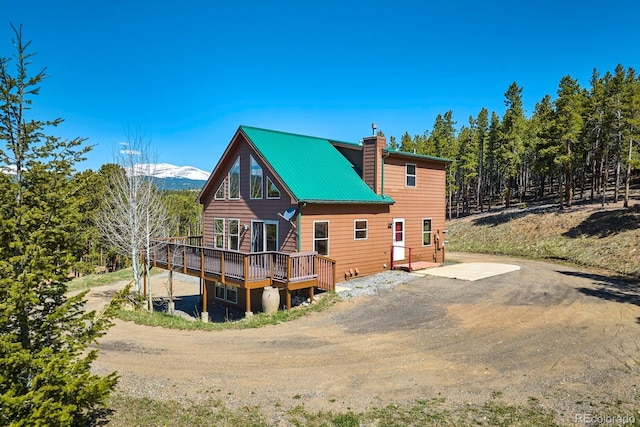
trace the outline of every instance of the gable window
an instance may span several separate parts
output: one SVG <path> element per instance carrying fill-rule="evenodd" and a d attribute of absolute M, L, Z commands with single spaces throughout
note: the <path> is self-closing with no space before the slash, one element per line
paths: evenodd
<path fill-rule="evenodd" d="M 269 177 L 267 177 L 267 198 L 270 199 L 279 199 L 280 197 L 280 191 Z"/>
<path fill-rule="evenodd" d="M 329 255 L 329 221 L 314 221 L 314 233 L 313 237 L 314 247 L 314 251 L 321 255 Z"/>
<path fill-rule="evenodd" d="M 218 188 L 214 196 L 215 200 L 224 200 L 225 196 L 225 182 L 224 179 Z"/>
<path fill-rule="evenodd" d="M 250 198 L 255 199 L 261 199 L 263 196 L 263 170 L 253 157 L 252 155 L 250 158 L 250 175 L 250 188 L 251 186 L 250 194 Z"/>
<path fill-rule="evenodd" d="M 422 229 L 422 236 L 423 246 L 427 246 L 431 245 L 432 241 L 432 220 L 430 219 L 423 219 L 422 222 L 423 222 Z"/>
<path fill-rule="evenodd" d="M 240 199 L 240 158 L 238 157 L 231 168 L 229 172 L 229 199 Z"/>
<path fill-rule="evenodd" d="M 239 219 L 228 219 L 228 245 L 230 250 L 239 250 Z"/>
<path fill-rule="evenodd" d="M 220 218 L 214 218 L 214 247 L 222 249 L 224 248 L 224 219 Z"/>
<path fill-rule="evenodd" d="M 416 165 L 414 164 L 407 163 L 406 166 L 406 186 L 409 187 L 416 187 Z"/>
<path fill-rule="evenodd" d="M 354 223 L 354 240 L 366 240 L 368 235 L 368 221 L 366 220 L 355 220 Z"/>

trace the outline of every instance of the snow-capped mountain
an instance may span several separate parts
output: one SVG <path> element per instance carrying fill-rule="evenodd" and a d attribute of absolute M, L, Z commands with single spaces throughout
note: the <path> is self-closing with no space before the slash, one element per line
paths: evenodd
<path fill-rule="evenodd" d="M 15 165 L 10 165 L 6 166 L 0 166 L 0 173 L 3 173 L 12 175 L 16 175 L 17 173 L 16 169 L 17 169 Z"/>
<path fill-rule="evenodd" d="M 149 176 L 155 178 L 170 178 L 187 179 L 201 181 L 206 181 L 209 177 L 210 173 L 191 166 L 177 166 L 166 163 L 161 163 L 157 164 L 136 164 L 133 168 L 133 173 L 136 175 Z"/>

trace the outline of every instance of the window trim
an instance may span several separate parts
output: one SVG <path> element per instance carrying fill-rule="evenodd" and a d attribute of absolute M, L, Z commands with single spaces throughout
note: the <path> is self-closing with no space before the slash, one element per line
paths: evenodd
<path fill-rule="evenodd" d="M 409 188 L 413 188 L 417 187 L 417 165 L 414 163 L 405 163 L 405 187 Z M 413 166 L 414 170 L 414 174 L 409 174 L 408 168 L 409 166 Z M 408 180 L 412 176 L 414 180 L 414 185 L 409 185 Z"/>
<path fill-rule="evenodd" d="M 330 252 L 330 221 L 328 220 L 314 220 L 313 223 L 313 250 L 319 254 L 325 256 L 329 256 Z M 320 239 L 316 238 L 316 224 L 318 223 L 326 223 L 327 225 L 327 237 L 325 238 L 321 238 L 320 240 L 326 240 L 327 244 L 327 253 L 325 254 L 320 254 L 316 249 L 316 241 Z"/>
<path fill-rule="evenodd" d="M 250 187 L 249 191 L 250 199 L 255 200 L 263 199 L 264 187 L 264 173 L 263 169 L 254 157 L 250 154 L 250 168 L 249 181 Z M 253 187 L 254 167 L 259 171 L 260 181 L 259 196 L 254 197 L 253 192 Z"/>
<path fill-rule="evenodd" d="M 266 189 L 267 189 L 266 193 L 267 199 L 269 199 L 276 200 L 281 198 L 281 193 L 279 189 L 275 184 L 272 179 L 268 176 L 266 178 Z M 274 187 L 277 192 L 277 197 L 269 196 L 269 184 L 270 184 Z"/>
<path fill-rule="evenodd" d="M 214 200 L 225 200 L 226 190 L 226 179 L 223 179 L 221 183 L 218 188 L 214 194 Z M 218 193 L 219 193 L 222 188 L 222 197 L 218 197 Z"/>
<path fill-rule="evenodd" d="M 368 240 L 368 220 L 366 219 L 355 219 L 354 222 L 354 240 Z M 364 222 L 366 226 L 362 229 L 363 228 L 357 229 L 357 223 L 360 222 Z M 365 237 L 357 237 L 357 232 L 359 231 L 364 231 L 365 235 Z"/>
<path fill-rule="evenodd" d="M 238 288 L 233 286 L 229 286 L 220 282 L 216 282 L 215 287 L 215 292 L 214 294 L 216 299 L 228 302 L 234 304 L 238 304 Z M 235 299 L 231 299 L 229 295 L 231 293 L 235 294 Z M 234 289 L 234 292 L 229 292 L 229 289 Z M 221 292 L 221 296 L 217 295 Z"/>
<path fill-rule="evenodd" d="M 239 251 L 240 245 L 240 220 L 236 218 L 231 218 L 227 219 L 227 245 L 229 250 Z M 232 221 L 238 222 L 237 223 L 237 234 L 232 234 L 231 231 L 231 225 Z M 232 239 L 230 238 L 233 236 L 237 237 L 237 245 L 238 247 L 234 249 L 231 246 Z"/>
<path fill-rule="evenodd" d="M 221 218 L 215 217 L 213 223 L 214 221 L 213 234 L 213 247 L 216 249 L 223 249 L 225 248 L 224 244 L 225 238 L 224 239 L 225 233 L 225 218 Z M 221 233 L 217 232 L 216 225 L 219 220 L 223 221 L 222 222 L 222 231 Z M 221 235 L 222 237 L 222 242 L 221 246 L 217 246 L 217 236 L 218 236 Z"/>
<path fill-rule="evenodd" d="M 433 223 L 432 218 L 422 218 L 421 228 L 422 244 L 423 247 L 432 246 L 433 244 Z M 424 225 L 425 221 L 429 221 L 430 223 L 430 231 L 429 229 L 430 243 L 425 245 L 424 240 L 425 233 L 424 229 Z"/>
<path fill-rule="evenodd" d="M 228 199 L 231 200 L 239 200 L 241 195 L 241 167 L 240 156 L 238 156 L 236 160 L 232 165 L 228 173 L 229 184 L 228 187 Z M 231 192 L 231 177 L 232 171 L 235 167 L 237 163 L 238 171 L 237 173 L 238 177 L 238 196 L 236 197 L 232 197 Z"/>

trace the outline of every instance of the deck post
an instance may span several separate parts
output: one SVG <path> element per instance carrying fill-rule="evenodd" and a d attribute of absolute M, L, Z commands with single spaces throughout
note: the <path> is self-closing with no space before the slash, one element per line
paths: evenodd
<path fill-rule="evenodd" d="M 173 297 L 173 274 L 172 276 L 173 271 L 169 269 L 169 296 L 168 311 L 170 314 L 174 314 L 175 310 L 175 305 Z"/>
<path fill-rule="evenodd" d="M 246 288 L 245 297 L 245 302 L 246 306 L 245 317 L 248 318 L 253 316 L 253 312 L 251 310 L 251 290 L 250 288 Z"/>
<path fill-rule="evenodd" d="M 166 247 L 167 247 L 167 270 L 172 271 L 171 262 L 171 252 L 170 247 L 171 243 L 168 243 Z M 146 294 L 146 291 L 145 292 Z"/>
<path fill-rule="evenodd" d="M 286 302 L 287 308 L 290 312 L 291 308 L 291 292 L 289 288 L 287 286 L 286 293 Z"/>
<path fill-rule="evenodd" d="M 183 245 L 182 249 L 183 253 L 183 270 L 184 274 L 187 274 L 187 255 L 186 246 Z"/>
<path fill-rule="evenodd" d="M 147 296 L 147 279 L 146 268 L 143 267 L 143 294 L 146 299 Z M 144 263 L 144 255 L 143 258 L 143 265 L 147 265 L 145 264 Z"/>
<path fill-rule="evenodd" d="M 207 323 L 209 319 L 207 309 L 207 287 L 206 283 L 202 278 L 201 280 L 203 293 L 201 318 L 202 322 Z"/>

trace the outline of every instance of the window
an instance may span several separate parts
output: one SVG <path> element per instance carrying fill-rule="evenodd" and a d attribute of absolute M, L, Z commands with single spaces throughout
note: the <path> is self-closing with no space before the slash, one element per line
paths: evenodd
<path fill-rule="evenodd" d="M 406 186 L 409 187 L 416 187 L 416 165 L 407 163 L 406 166 Z"/>
<path fill-rule="evenodd" d="M 278 224 L 274 221 L 252 221 L 251 248 L 251 252 L 276 251 L 278 250 Z"/>
<path fill-rule="evenodd" d="M 216 192 L 214 196 L 215 199 L 218 200 L 224 200 L 225 196 L 225 181 L 223 180 Z"/>
<path fill-rule="evenodd" d="M 368 221 L 366 220 L 355 220 L 354 223 L 354 239 L 357 240 L 363 240 L 367 239 L 368 231 Z"/>
<path fill-rule="evenodd" d="M 238 292 L 237 288 L 232 286 L 228 286 L 219 282 L 215 286 L 215 295 L 216 299 L 223 300 L 232 303 L 237 304 L 238 298 Z"/>
<path fill-rule="evenodd" d="M 279 199 L 280 197 L 280 192 L 273 182 L 268 176 L 267 178 L 267 198 L 270 199 Z"/>
<path fill-rule="evenodd" d="M 215 297 L 218 299 L 224 300 L 225 298 L 225 287 L 227 287 L 223 284 L 218 282 L 217 284 L 216 282 L 215 293 Z"/>
<path fill-rule="evenodd" d="M 231 168 L 229 172 L 229 199 L 240 199 L 240 158 L 238 157 L 236 161 Z"/>
<path fill-rule="evenodd" d="M 263 196 L 263 173 L 262 169 L 252 156 L 250 158 L 250 167 L 251 171 L 250 182 L 251 189 L 250 190 L 250 199 L 261 199 Z"/>
<path fill-rule="evenodd" d="M 237 304 L 238 300 L 238 290 L 236 287 L 230 286 L 226 286 L 226 301 L 227 301 L 231 303 Z"/>
<path fill-rule="evenodd" d="M 228 244 L 230 250 L 239 250 L 239 219 L 229 219 L 228 224 Z"/>
<path fill-rule="evenodd" d="M 224 219 L 218 218 L 214 218 L 214 247 L 222 249 L 224 248 Z"/>
<path fill-rule="evenodd" d="M 423 246 L 427 246 L 431 245 L 432 239 L 432 234 L 431 219 L 423 219 L 422 232 L 422 236 Z"/>
<path fill-rule="evenodd" d="M 314 235 L 313 239 L 314 243 L 314 251 L 321 255 L 329 255 L 329 221 L 314 221 Z"/>

